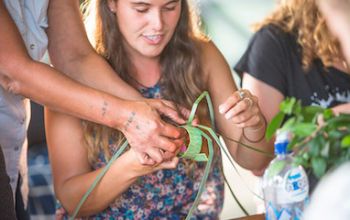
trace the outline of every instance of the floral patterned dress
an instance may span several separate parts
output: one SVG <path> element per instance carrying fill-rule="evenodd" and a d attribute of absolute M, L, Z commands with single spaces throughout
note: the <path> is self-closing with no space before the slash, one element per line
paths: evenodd
<path fill-rule="evenodd" d="M 170 170 L 161 170 L 145 176 L 141 177 L 120 196 L 102 212 L 85 219 L 157 219 L 178 220 L 186 218 L 189 211 L 197 194 L 200 182 L 204 172 L 206 162 L 194 162 L 181 158 L 176 169 Z M 192 219 L 217 219 L 222 209 L 223 204 L 224 188 L 221 158 L 221 154 L 214 156 L 214 158 L 211 169 L 204 192 L 202 194 L 198 207 L 194 213 Z M 148 88 L 138 88 L 143 95 L 148 98 L 161 97 L 160 92 L 160 86 L 158 85 Z M 98 162 L 93 165 L 94 170 L 100 168 L 106 165 L 105 157 L 101 154 L 98 159 Z M 111 152 L 115 153 L 117 149 L 110 145 Z M 69 217 L 65 213 L 65 218 Z M 60 213 L 63 212 L 61 207 Z"/>

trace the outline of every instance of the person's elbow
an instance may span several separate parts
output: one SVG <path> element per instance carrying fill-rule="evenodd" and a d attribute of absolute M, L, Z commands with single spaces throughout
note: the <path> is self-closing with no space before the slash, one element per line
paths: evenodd
<path fill-rule="evenodd" d="M 89 57 L 96 55 L 95 51 L 91 48 L 82 48 L 78 46 L 72 47 L 73 48 L 63 47 L 59 47 L 56 45 L 51 45 L 49 44 L 48 50 L 51 62 L 54 67 L 62 72 L 68 76 L 75 79 L 79 78 L 79 74 L 76 73 L 79 68 L 88 60 L 91 58 Z"/>
<path fill-rule="evenodd" d="M 59 190 L 55 189 L 55 194 L 57 199 L 60 203 L 69 216 L 72 216 L 74 214 L 77 204 L 75 204 L 73 198 L 71 198 L 70 193 L 63 190 Z"/>
<path fill-rule="evenodd" d="M 22 79 L 24 74 L 25 74 L 25 69 L 27 65 L 28 67 L 28 62 L 23 59 L 19 60 L 20 59 L 13 59 L 9 57 L 7 59 L 3 57 L 0 57 L 0 84 L 4 89 L 6 91 L 13 94 L 21 94 L 22 96 L 22 89 L 24 82 L 20 79 Z"/>

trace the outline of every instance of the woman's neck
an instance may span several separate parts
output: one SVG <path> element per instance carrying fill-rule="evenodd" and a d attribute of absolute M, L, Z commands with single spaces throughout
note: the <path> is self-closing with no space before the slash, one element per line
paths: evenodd
<path fill-rule="evenodd" d="M 145 87 L 151 87 L 155 86 L 158 82 L 161 76 L 161 71 L 159 61 L 159 59 L 144 59 L 140 58 L 142 59 L 136 59 L 132 60 L 133 66 L 132 71 L 129 73 L 133 81 L 137 81 L 135 83 Z"/>

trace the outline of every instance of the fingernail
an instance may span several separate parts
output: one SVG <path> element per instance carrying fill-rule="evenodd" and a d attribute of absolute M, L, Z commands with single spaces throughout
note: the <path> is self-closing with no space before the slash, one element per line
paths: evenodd
<path fill-rule="evenodd" d="M 221 114 L 224 113 L 224 108 L 221 104 L 219 107 L 219 111 Z"/>
<path fill-rule="evenodd" d="M 187 149 L 186 145 L 182 145 L 180 149 L 180 152 L 183 153 L 187 150 Z"/>

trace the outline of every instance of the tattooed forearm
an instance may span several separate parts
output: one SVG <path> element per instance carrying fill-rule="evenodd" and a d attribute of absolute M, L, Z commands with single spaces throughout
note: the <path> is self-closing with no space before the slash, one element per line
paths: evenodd
<path fill-rule="evenodd" d="M 102 111 L 102 116 L 105 116 L 107 111 L 108 103 L 109 102 L 105 101 L 103 102 Z"/>
<path fill-rule="evenodd" d="M 131 114 L 128 119 L 125 125 L 124 130 L 127 131 L 128 129 L 128 128 L 132 122 L 133 122 L 136 115 L 136 113 L 135 112 L 131 112 Z"/>

